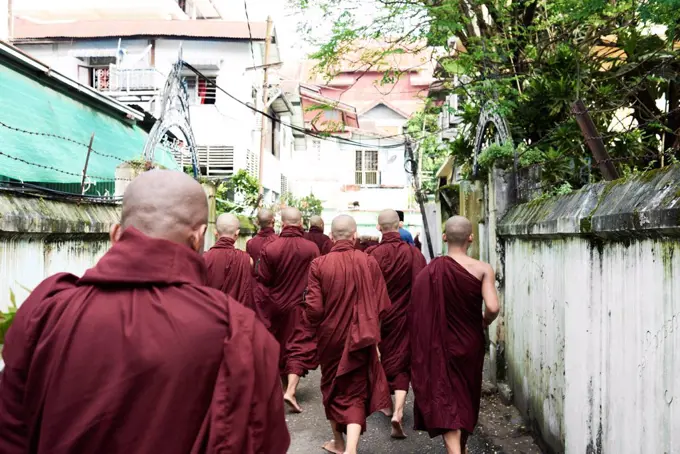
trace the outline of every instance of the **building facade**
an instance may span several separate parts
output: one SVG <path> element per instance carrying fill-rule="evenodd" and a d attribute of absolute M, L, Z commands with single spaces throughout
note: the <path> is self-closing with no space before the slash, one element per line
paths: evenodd
<path fill-rule="evenodd" d="M 60 72 L 141 111 L 156 117 L 160 116 L 161 96 L 166 78 L 172 67 L 180 58 L 199 71 L 201 76 L 185 66 L 183 74 L 188 96 L 191 124 L 196 142 L 201 174 L 214 179 L 227 178 L 239 169 L 245 169 L 255 177 L 259 177 L 261 141 L 264 137 L 262 182 L 265 190 L 265 203 L 272 203 L 279 197 L 288 178 L 282 171 L 282 160 L 291 156 L 294 143 L 291 130 L 285 126 L 291 122 L 291 104 L 274 85 L 269 88 L 270 97 L 265 104 L 263 97 L 262 68 L 267 25 L 260 22 L 250 24 L 217 20 L 88 20 L 69 22 L 41 23 L 18 17 L 15 21 L 14 43 L 25 51 L 47 63 Z M 181 138 L 176 144 L 176 158 L 181 165 L 190 165 L 190 158 L 184 151 Z M 277 62 L 279 58 L 275 30 L 272 26 L 269 62 Z M 275 119 L 263 118 L 255 109 L 264 110 Z"/>

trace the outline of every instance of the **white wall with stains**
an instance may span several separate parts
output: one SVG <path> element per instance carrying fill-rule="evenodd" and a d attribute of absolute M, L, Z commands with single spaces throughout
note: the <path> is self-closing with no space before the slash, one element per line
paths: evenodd
<path fill-rule="evenodd" d="M 676 166 L 624 181 L 593 185 L 568 196 L 516 206 L 498 224 L 504 258 L 505 305 L 503 312 L 507 377 L 516 397 L 514 402 L 555 452 L 579 453 L 680 453 L 680 167 Z"/>

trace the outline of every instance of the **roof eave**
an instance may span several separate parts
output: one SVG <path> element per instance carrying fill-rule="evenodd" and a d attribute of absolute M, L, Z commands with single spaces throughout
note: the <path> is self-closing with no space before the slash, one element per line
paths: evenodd
<path fill-rule="evenodd" d="M 101 104 L 113 109 L 128 117 L 137 121 L 141 121 L 145 118 L 142 114 L 110 97 L 104 95 L 92 88 L 84 85 L 65 76 L 6 42 L 0 40 L 0 57 L 5 57 L 28 68 L 39 71 L 46 77 L 71 88 Z"/>

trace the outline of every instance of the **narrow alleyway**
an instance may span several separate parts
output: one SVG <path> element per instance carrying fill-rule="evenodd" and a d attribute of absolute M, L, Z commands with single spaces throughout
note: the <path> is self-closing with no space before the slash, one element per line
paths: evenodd
<path fill-rule="evenodd" d="M 291 433 L 292 441 L 289 454 L 321 454 L 325 452 L 321 448 L 322 444 L 331 439 L 331 432 L 325 417 L 319 387 L 320 374 L 318 370 L 301 380 L 297 398 L 305 410 L 301 415 L 287 414 L 287 422 Z M 361 437 L 360 452 L 364 454 L 411 454 L 420 453 L 447 454 L 440 438 L 430 439 L 427 434 L 413 431 L 413 395 L 409 394 L 405 416 L 405 426 L 408 436 L 407 440 L 393 440 L 390 436 L 390 425 L 387 417 L 379 413 L 369 417 L 367 432 Z M 495 433 L 503 432 L 505 440 L 493 440 L 480 432 L 471 438 L 469 446 L 469 454 L 511 454 L 516 453 L 537 454 L 541 452 L 533 443 L 530 436 L 519 433 L 516 429 L 500 431 L 491 430 Z M 494 402 L 484 399 L 481 420 L 493 420 L 493 415 L 489 414 Z M 508 420 L 506 424 L 521 426 L 521 422 L 515 418 L 509 418 L 505 415 L 498 415 L 501 420 Z"/>

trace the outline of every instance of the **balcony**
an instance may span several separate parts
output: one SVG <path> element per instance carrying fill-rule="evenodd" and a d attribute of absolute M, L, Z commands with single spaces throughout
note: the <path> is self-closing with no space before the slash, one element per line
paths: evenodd
<path fill-rule="evenodd" d="M 98 68 L 93 70 L 92 75 L 93 79 L 92 86 L 99 91 L 106 92 L 112 96 L 127 96 L 134 95 L 141 96 L 148 95 L 152 96 L 162 89 L 167 77 L 154 68 L 119 68 L 113 64 L 106 68 Z"/>

